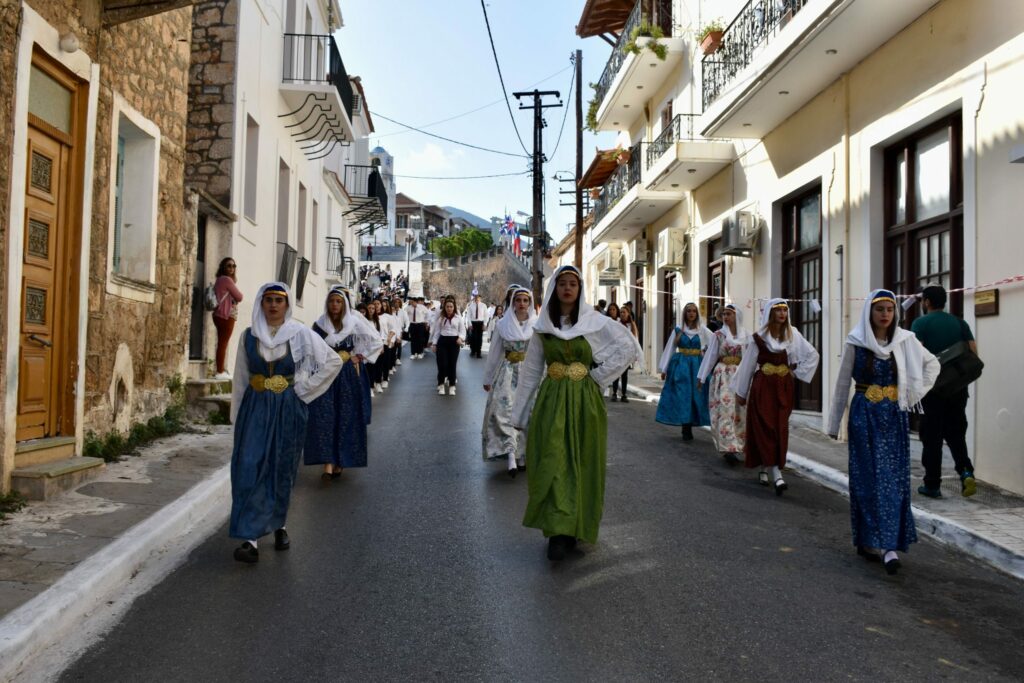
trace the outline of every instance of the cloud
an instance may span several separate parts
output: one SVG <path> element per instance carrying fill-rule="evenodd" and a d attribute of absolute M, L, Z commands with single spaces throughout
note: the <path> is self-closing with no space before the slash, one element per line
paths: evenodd
<path fill-rule="evenodd" d="M 461 166 L 460 162 L 465 155 L 463 151 L 458 149 L 446 150 L 436 143 L 428 142 L 419 150 L 413 150 L 404 155 L 400 159 L 396 158 L 396 174 L 401 175 L 412 175 L 433 176 L 449 174 Z"/>

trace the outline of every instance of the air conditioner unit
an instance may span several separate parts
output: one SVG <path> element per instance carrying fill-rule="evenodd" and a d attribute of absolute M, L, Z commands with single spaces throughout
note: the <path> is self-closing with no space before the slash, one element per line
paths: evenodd
<path fill-rule="evenodd" d="M 612 271 L 621 271 L 622 251 L 620 247 L 610 247 L 602 254 L 601 261 L 601 270 L 605 272 Z"/>
<path fill-rule="evenodd" d="M 680 228 L 667 228 L 658 234 L 656 259 L 658 268 L 665 268 L 679 270 L 688 270 L 688 250 L 689 242 L 684 230 Z"/>
<path fill-rule="evenodd" d="M 635 266 L 644 266 L 648 265 L 650 258 L 650 250 L 647 245 L 646 239 L 638 239 L 629 243 L 628 258 L 629 264 Z"/>
<path fill-rule="evenodd" d="M 722 254 L 751 258 L 754 253 L 761 227 L 760 217 L 752 211 L 737 211 L 734 216 L 724 218 L 722 226 Z"/>

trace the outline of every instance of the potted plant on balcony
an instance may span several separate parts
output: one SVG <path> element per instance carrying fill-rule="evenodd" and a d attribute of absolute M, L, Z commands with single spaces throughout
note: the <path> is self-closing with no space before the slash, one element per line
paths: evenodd
<path fill-rule="evenodd" d="M 714 20 L 702 28 L 698 35 L 698 39 L 702 52 L 706 55 L 712 54 L 718 50 L 724 36 L 725 28 L 720 21 Z"/>
<path fill-rule="evenodd" d="M 627 149 L 617 148 L 615 158 L 617 165 L 622 166 L 628 164 L 631 158 L 631 150 Z"/>
<path fill-rule="evenodd" d="M 665 35 L 660 26 L 650 24 L 645 18 L 639 24 L 632 29 L 628 40 L 624 46 L 624 50 L 635 55 L 639 55 L 643 47 L 650 49 L 660 61 L 664 61 L 667 56 L 667 46 L 657 41 Z"/>
<path fill-rule="evenodd" d="M 594 187 L 589 190 L 590 198 L 595 201 L 599 199 L 601 195 L 601 191 L 602 191 L 600 187 Z"/>

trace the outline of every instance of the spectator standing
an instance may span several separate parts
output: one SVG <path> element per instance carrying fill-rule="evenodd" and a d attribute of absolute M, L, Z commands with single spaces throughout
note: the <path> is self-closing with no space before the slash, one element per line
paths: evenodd
<path fill-rule="evenodd" d="M 226 355 L 228 347 L 238 313 L 237 304 L 243 300 L 243 295 L 236 285 L 237 279 L 237 265 L 233 258 L 228 257 L 221 260 L 216 275 L 214 288 L 218 303 L 212 314 L 214 325 L 217 332 L 216 367 L 215 379 L 222 380 L 232 379 L 226 369 Z"/>

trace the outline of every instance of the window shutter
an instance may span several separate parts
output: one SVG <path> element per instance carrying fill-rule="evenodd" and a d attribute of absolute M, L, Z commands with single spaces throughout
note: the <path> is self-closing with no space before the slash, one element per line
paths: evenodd
<path fill-rule="evenodd" d="M 114 223 L 113 268 L 115 272 L 120 272 L 122 249 L 123 192 L 124 178 L 125 139 L 119 136 L 117 143 L 117 152 L 115 178 Z"/>

